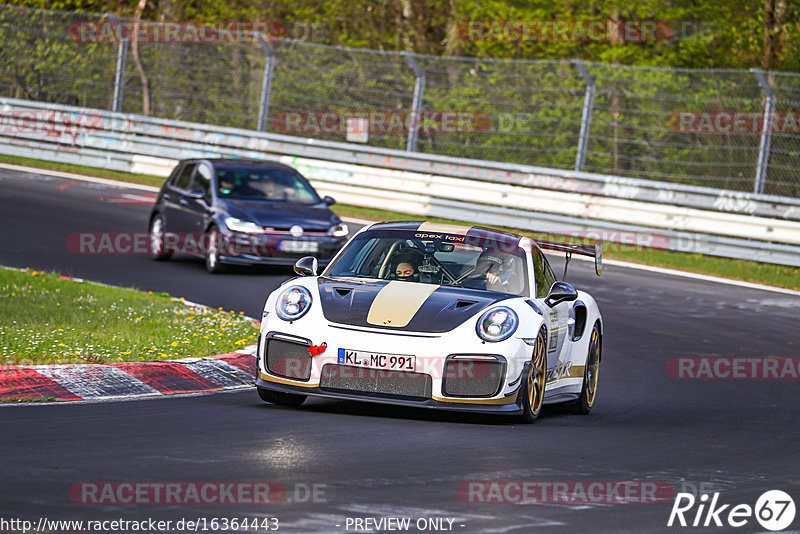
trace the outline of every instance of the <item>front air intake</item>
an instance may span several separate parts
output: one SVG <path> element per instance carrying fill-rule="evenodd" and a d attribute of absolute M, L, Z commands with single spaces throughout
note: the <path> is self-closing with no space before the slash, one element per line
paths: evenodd
<path fill-rule="evenodd" d="M 268 338 L 266 345 L 266 362 L 268 371 L 274 375 L 290 379 L 305 381 L 309 380 L 311 374 L 312 358 L 307 349 L 311 345 L 275 338 Z"/>
<path fill-rule="evenodd" d="M 432 395 L 432 379 L 430 375 L 420 373 L 385 370 L 335 364 L 327 364 L 322 367 L 321 375 L 320 388 L 327 391 L 371 395 L 392 398 L 415 400 L 429 400 Z"/>
<path fill-rule="evenodd" d="M 491 397 L 498 393 L 502 384 L 505 373 L 505 361 L 500 357 L 492 355 L 449 355 L 446 360 L 444 369 L 443 392 L 446 396 L 457 397 L 476 397 L 480 398 Z"/>

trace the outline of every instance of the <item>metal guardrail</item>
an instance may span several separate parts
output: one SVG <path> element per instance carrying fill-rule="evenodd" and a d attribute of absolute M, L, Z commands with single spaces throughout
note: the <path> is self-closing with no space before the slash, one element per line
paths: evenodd
<path fill-rule="evenodd" d="M 301 138 L 14 99 L 0 98 L 0 153 L 147 174 L 166 175 L 177 159 L 193 157 L 245 157 L 283 161 L 299 168 L 323 192 L 337 195 L 344 202 L 371 207 L 376 205 L 401 212 L 458 219 L 548 232 L 567 233 L 600 230 L 612 232 L 647 232 L 658 237 L 656 247 L 800 266 L 800 200 L 625 178 L 502 163 L 460 159 Z"/>

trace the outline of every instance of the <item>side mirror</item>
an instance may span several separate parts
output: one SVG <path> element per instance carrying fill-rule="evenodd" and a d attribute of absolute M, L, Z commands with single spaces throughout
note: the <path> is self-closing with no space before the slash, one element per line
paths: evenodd
<path fill-rule="evenodd" d="M 318 261 L 315 257 L 311 256 L 307 256 L 302 258 L 301 258 L 295 263 L 294 268 L 295 273 L 301 276 L 316 276 L 318 268 Z"/>
<path fill-rule="evenodd" d="M 556 281 L 552 286 L 544 302 L 549 306 L 552 307 L 562 302 L 569 301 L 573 301 L 577 299 L 578 293 L 572 285 L 566 282 L 560 281 Z"/>
<path fill-rule="evenodd" d="M 334 198 L 330 196 L 326 196 L 323 198 L 323 202 L 327 205 L 329 206 L 335 204 L 336 202 Z"/>
<path fill-rule="evenodd" d="M 205 197 L 205 193 L 206 192 L 201 189 L 192 189 L 186 193 L 186 196 L 193 199 L 200 199 Z"/>

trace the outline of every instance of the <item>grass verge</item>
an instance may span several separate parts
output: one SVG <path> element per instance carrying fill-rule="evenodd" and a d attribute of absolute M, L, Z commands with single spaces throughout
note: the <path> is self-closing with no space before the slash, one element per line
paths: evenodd
<path fill-rule="evenodd" d="M 55 397 L 8 397 L 0 399 L 0 403 L 25 403 L 48 402 L 52 402 L 56 400 Z"/>
<path fill-rule="evenodd" d="M 256 342 L 258 328 L 241 314 L 195 307 L 163 293 L 154 293 L 63 279 L 57 274 L 31 270 L 19 271 L 0 268 L 0 365 L 18 365 L 76 363 L 98 363 L 124 361 L 150 361 L 214 355 L 233 351 Z"/>
<path fill-rule="evenodd" d="M 800 290 L 800 270 L 797 268 L 750 261 L 679 252 L 650 249 L 639 249 L 611 243 L 604 243 L 604 257 L 642 264 L 656 266 L 774 286 L 796 290 Z M 98 169 L 90 167 L 58 163 L 12 156 L 0 155 L 0 162 L 22 165 L 113 179 L 135 183 L 160 186 L 165 178 Z M 423 218 L 385 210 L 344 205 L 334 205 L 333 210 L 341 216 L 349 216 L 373 220 L 426 220 L 449 223 L 471 223 L 468 221 L 458 221 L 436 218 Z M 502 228 L 522 235 L 535 236 L 534 232 L 528 232 L 512 228 Z"/>
<path fill-rule="evenodd" d="M 166 178 L 157 176 L 136 174 L 124 172 L 70 164 L 0 154 L 0 163 L 27 166 L 43 169 L 66 172 L 94 177 L 104 178 L 159 187 L 164 183 Z"/>

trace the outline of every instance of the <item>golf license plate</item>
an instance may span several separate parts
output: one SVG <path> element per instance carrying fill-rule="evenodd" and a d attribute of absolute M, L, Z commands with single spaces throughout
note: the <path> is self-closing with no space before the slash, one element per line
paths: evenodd
<path fill-rule="evenodd" d="M 314 253 L 318 252 L 318 243 L 315 241 L 305 241 L 283 240 L 278 243 L 278 250 L 288 252 L 305 252 Z"/>
<path fill-rule="evenodd" d="M 338 352 L 338 363 L 368 368 L 402 371 L 408 371 L 412 372 L 416 370 L 416 361 L 415 356 L 411 355 L 387 354 L 353 350 L 340 348 Z"/>

